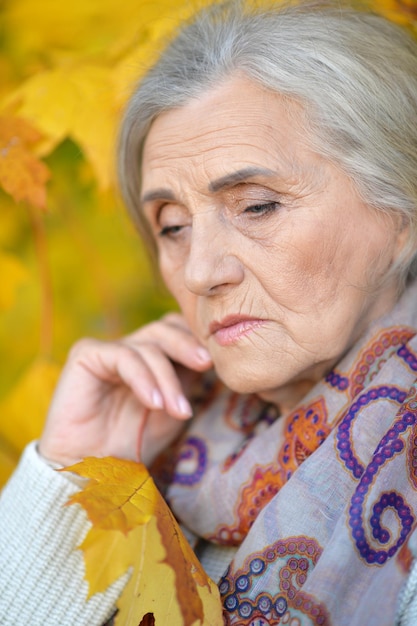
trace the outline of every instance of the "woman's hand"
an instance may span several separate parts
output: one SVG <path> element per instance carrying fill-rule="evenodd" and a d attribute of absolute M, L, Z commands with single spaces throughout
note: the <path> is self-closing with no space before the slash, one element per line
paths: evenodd
<path fill-rule="evenodd" d="M 185 394 L 196 374 L 209 369 L 212 364 L 207 351 L 197 342 L 180 314 L 171 313 L 116 342 L 102 342 L 91 339 L 81 340 L 72 348 L 53 397 L 45 428 L 39 443 L 39 451 L 47 459 L 65 465 L 71 464 L 86 456 L 112 456 L 141 461 L 148 464 L 178 435 L 192 411 Z"/>

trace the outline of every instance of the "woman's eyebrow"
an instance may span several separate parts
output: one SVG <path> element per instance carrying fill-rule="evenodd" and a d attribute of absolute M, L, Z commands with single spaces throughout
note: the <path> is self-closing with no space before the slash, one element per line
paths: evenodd
<path fill-rule="evenodd" d="M 209 183 L 208 188 L 210 192 L 216 192 L 226 188 L 231 187 L 241 182 L 247 181 L 247 180 L 257 176 L 276 176 L 276 172 L 267 168 L 253 167 L 247 167 L 228 174 Z"/>
<path fill-rule="evenodd" d="M 163 188 L 157 188 L 159 189 L 152 190 L 144 194 L 141 199 L 141 204 L 164 198 L 163 199 L 172 201 L 176 200 L 173 194 L 169 189 Z"/>
<path fill-rule="evenodd" d="M 210 192 L 215 192 L 232 187 L 237 184 L 246 181 L 257 176 L 276 176 L 276 172 L 267 168 L 255 167 L 247 167 L 225 175 L 209 183 L 208 188 Z M 166 188 L 158 188 L 147 192 L 142 196 L 141 201 L 142 204 L 163 198 L 163 199 L 173 201 L 175 200 L 175 196 L 173 195 L 172 191 Z"/>

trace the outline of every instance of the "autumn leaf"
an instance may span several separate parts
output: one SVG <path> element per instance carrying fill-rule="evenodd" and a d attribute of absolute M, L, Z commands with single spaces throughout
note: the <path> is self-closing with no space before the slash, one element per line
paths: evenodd
<path fill-rule="evenodd" d="M 132 576 L 118 603 L 119 611 L 116 618 L 115 626 L 137 626 L 139 619 L 146 610 L 153 617 L 155 626 L 163 626 L 167 624 L 174 626 L 219 626 L 222 622 L 222 609 L 217 585 L 208 577 L 162 496 L 159 494 L 154 516 L 142 530 L 142 541 L 138 545 L 138 555 Z"/>
<path fill-rule="evenodd" d="M 103 592 L 117 579 L 124 574 L 130 566 L 134 564 L 135 556 L 142 539 L 142 525 L 125 535 L 122 531 L 96 528 L 93 526 L 89 531 L 79 547 L 83 552 L 85 564 L 85 578 L 88 583 L 88 598 L 98 592 Z"/>
<path fill-rule="evenodd" d="M 70 68 L 59 68 L 42 72 L 31 77 L 9 96 L 7 102 L 9 106 L 13 106 L 19 115 L 32 122 L 43 133 L 43 141 L 38 144 L 38 153 L 45 156 L 55 149 L 60 142 L 69 137 L 78 144 L 93 167 L 100 187 L 107 188 L 114 182 L 114 168 L 118 113 L 112 87 L 112 76 L 109 68 L 86 64 Z"/>
<path fill-rule="evenodd" d="M 210 583 L 202 566 L 184 535 L 177 524 L 176 520 L 164 499 L 160 495 L 156 511 L 156 522 L 166 554 L 164 562 L 176 572 L 177 588 L 177 598 L 186 625 L 191 624 L 202 615 L 202 604 L 198 592 L 198 586 L 206 586 L 210 591 Z"/>
<path fill-rule="evenodd" d="M 46 165 L 34 155 L 31 149 L 41 138 L 41 134 L 27 122 L 20 118 L 11 116 L 0 116 L 0 184 L 6 192 L 10 194 L 16 202 L 24 200 L 38 208 L 46 208 L 46 183 L 51 175 Z"/>
<path fill-rule="evenodd" d="M 144 465 L 127 460 L 110 457 L 98 458 L 88 456 L 85 460 L 64 469 L 89 480 L 84 489 L 71 497 L 69 504 L 79 503 L 83 506 L 92 524 L 97 528 L 105 530 L 118 530 L 125 534 L 137 526 L 146 523 L 154 513 L 157 496 L 157 491 L 152 479 Z"/>
<path fill-rule="evenodd" d="M 221 602 L 217 585 L 209 578 L 200 565 L 177 523 L 165 504 L 165 510 L 158 506 L 156 514 L 142 529 L 142 540 L 138 544 L 136 561 L 132 575 L 117 604 L 119 611 L 116 618 L 115 626 L 137 626 L 145 613 L 150 613 L 154 618 L 156 626 L 218 626 L 223 623 Z M 166 526 L 165 535 L 173 539 L 166 547 L 159 529 L 161 524 Z M 179 555 L 178 545 L 185 549 L 184 554 Z M 178 564 L 174 559 L 179 556 Z"/>
<path fill-rule="evenodd" d="M 145 623 L 153 618 L 156 626 L 195 626 L 200 623 L 206 626 L 218 626 L 222 620 L 222 612 L 217 585 L 209 579 L 182 532 L 172 513 L 157 489 L 144 466 L 130 461 L 108 457 L 103 459 L 89 458 L 64 470 L 73 472 L 89 480 L 83 490 L 72 497 L 69 504 L 79 503 L 84 507 L 93 525 L 80 547 L 83 552 L 86 565 L 86 578 L 90 587 L 90 594 L 103 590 L 132 566 L 134 571 L 118 603 L 119 611 L 116 620 L 116 626 L 138 626 L 148 613 Z"/>
<path fill-rule="evenodd" d="M 79 548 L 83 551 L 86 569 L 85 577 L 89 584 L 89 597 L 95 593 L 103 591 L 120 576 L 134 563 L 134 557 L 140 537 L 141 527 L 148 522 L 154 512 L 157 495 L 157 490 L 145 467 L 141 464 L 121 459 L 88 457 L 81 462 L 59 471 L 70 471 L 88 480 L 83 490 L 73 495 L 67 504 L 81 504 L 93 525 Z"/>

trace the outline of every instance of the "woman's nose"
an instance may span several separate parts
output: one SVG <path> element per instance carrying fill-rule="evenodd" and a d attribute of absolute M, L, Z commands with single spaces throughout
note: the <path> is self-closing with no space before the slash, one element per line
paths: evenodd
<path fill-rule="evenodd" d="M 231 228 L 219 221 L 213 224 L 216 220 L 210 219 L 200 220 L 196 219 L 193 224 L 189 252 L 185 269 L 185 282 L 187 289 L 198 295 L 212 295 L 229 290 L 235 285 L 240 284 L 244 276 L 244 268 L 240 258 L 240 254 L 236 254 L 235 245 L 237 244 Z"/>

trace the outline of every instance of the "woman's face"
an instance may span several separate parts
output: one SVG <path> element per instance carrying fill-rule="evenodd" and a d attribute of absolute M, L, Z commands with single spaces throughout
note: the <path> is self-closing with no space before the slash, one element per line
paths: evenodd
<path fill-rule="evenodd" d="M 246 78 L 236 77 L 180 108 L 161 115 L 152 125 L 144 147 L 142 196 L 144 211 L 156 239 L 162 277 L 179 304 L 193 332 L 210 353 L 219 376 L 230 388 L 239 392 L 255 392 L 272 401 L 301 387 L 304 391 L 334 365 L 370 323 L 394 304 L 396 293 L 394 281 L 380 285 L 399 248 L 402 236 L 391 218 L 373 211 L 362 201 L 348 177 L 336 165 L 313 151 L 301 105 L 265 90 Z"/>

